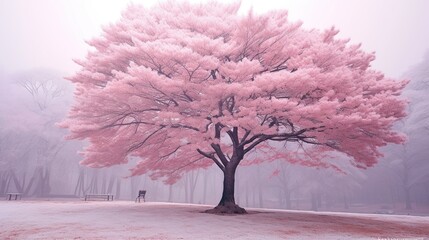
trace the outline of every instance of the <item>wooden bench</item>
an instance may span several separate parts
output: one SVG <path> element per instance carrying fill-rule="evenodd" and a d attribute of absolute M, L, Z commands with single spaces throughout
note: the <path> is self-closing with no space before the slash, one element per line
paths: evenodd
<path fill-rule="evenodd" d="M 114 195 L 112 194 L 86 194 L 85 197 L 85 201 L 87 201 L 91 199 L 103 199 L 109 201 L 113 201 L 113 199 Z"/>
<path fill-rule="evenodd" d="M 140 202 L 141 197 L 145 203 L 145 198 L 146 190 L 139 190 L 139 193 L 135 201 L 136 203 L 138 199 L 138 202 Z"/>
<path fill-rule="evenodd" d="M 6 199 L 9 200 L 16 200 L 21 199 L 22 194 L 20 193 L 6 193 L 7 197 Z"/>

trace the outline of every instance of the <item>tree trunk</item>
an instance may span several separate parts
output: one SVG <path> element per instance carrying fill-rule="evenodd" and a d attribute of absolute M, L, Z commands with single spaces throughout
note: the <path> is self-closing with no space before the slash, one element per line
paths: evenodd
<path fill-rule="evenodd" d="M 16 191 L 21 192 L 22 194 L 23 190 L 23 187 L 16 176 L 15 172 L 13 171 L 11 171 L 11 177 L 15 185 L 16 189 Z"/>
<path fill-rule="evenodd" d="M 286 189 L 285 195 L 286 209 L 292 209 L 291 200 L 291 195 L 290 190 Z"/>
<path fill-rule="evenodd" d="M 409 183 L 409 170 L 410 168 L 408 164 L 408 160 L 404 160 L 403 162 L 404 172 L 403 181 L 403 185 L 405 197 L 405 203 L 407 211 L 412 209 L 411 202 L 410 191 L 411 187 Z"/>
<path fill-rule="evenodd" d="M 236 166 L 227 166 L 225 169 L 224 173 L 223 190 L 222 197 L 218 205 L 213 209 L 207 210 L 206 213 L 225 214 L 242 214 L 247 213 L 245 209 L 240 207 L 235 203 L 235 199 L 234 195 L 235 191 L 235 178 Z"/>
<path fill-rule="evenodd" d="M 317 197 L 315 192 L 313 190 L 311 193 L 311 209 L 312 211 L 316 211 L 318 210 L 317 201 Z"/>
<path fill-rule="evenodd" d="M 50 180 L 50 171 L 46 166 L 44 169 L 44 172 L 42 176 L 42 188 L 41 195 L 44 197 L 49 195 L 51 191 Z"/>
<path fill-rule="evenodd" d="M 105 193 L 112 194 L 113 192 L 113 188 L 115 181 L 115 176 L 112 174 L 111 173 L 110 178 L 107 188 L 107 192 Z"/>
<path fill-rule="evenodd" d="M 322 206 L 322 195 L 319 189 L 316 194 L 317 198 L 317 207 L 319 210 Z"/>
<path fill-rule="evenodd" d="M 187 203 L 189 203 L 189 189 L 188 189 L 190 184 L 188 184 L 189 178 L 189 173 L 185 175 L 184 183 L 184 187 L 185 201 Z"/>
<path fill-rule="evenodd" d="M 172 185 L 169 185 L 169 191 L 168 198 L 168 202 L 172 202 L 173 192 L 172 194 L 173 188 L 172 190 Z"/>
<path fill-rule="evenodd" d="M 107 192 L 106 187 L 107 189 L 107 185 L 106 183 L 107 181 L 106 176 L 106 172 L 103 172 L 102 180 L 101 191 L 102 194 L 106 194 Z"/>
<path fill-rule="evenodd" d="M 116 199 L 120 199 L 121 187 L 121 183 L 120 179 L 116 179 L 117 183 L 116 181 Z"/>
<path fill-rule="evenodd" d="M 263 190 L 262 186 L 261 181 L 258 181 L 258 196 L 259 204 L 259 208 L 263 208 Z M 260 176 L 260 169 L 258 166 L 257 171 L 257 177 L 258 179 L 262 178 Z"/>
<path fill-rule="evenodd" d="M 85 190 L 84 180 L 85 176 L 84 169 L 79 169 L 79 174 L 75 189 L 74 194 L 74 195 L 79 197 L 83 195 L 85 195 L 85 193 L 84 188 Z"/>
<path fill-rule="evenodd" d="M 8 182 L 9 176 L 8 178 L 8 173 L 6 172 L 0 172 L 0 195 L 4 195 L 6 191 L 6 183 Z"/>
<path fill-rule="evenodd" d="M 203 155 L 213 159 L 221 169 L 224 175 L 223 188 L 222 196 L 220 201 L 218 205 L 213 209 L 205 211 L 209 213 L 224 214 L 242 214 L 247 213 L 245 209 L 240 207 L 236 204 L 234 195 L 235 193 L 235 178 L 236 170 L 240 162 L 243 158 L 245 153 L 244 144 L 240 145 L 238 135 L 238 128 L 234 127 L 232 130 L 228 131 L 228 135 L 229 135 L 233 143 L 233 152 L 230 158 L 222 152 L 220 145 L 212 143 L 211 145 L 214 150 L 219 158 L 219 161 L 213 156 L 200 151 Z M 218 122 L 215 126 L 215 137 L 220 140 L 220 131 L 221 127 Z"/>
<path fill-rule="evenodd" d="M 346 193 L 344 191 L 343 193 L 343 199 L 344 207 L 345 209 L 349 209 L 349 205 Z"/>
<path fill-rule="evenodd" d="M 196 172 L 196 174 L 193 170 L 191 173 L 192 173 L 191 175 L 191 179 L 190 184 L 191 182 L 190 191 L 190 202 L 193 203 L 194 203 L 195 192 L 196 186 L 198 180 L 199 174 L 200 173 L 198 169 Z"/>
<path fill-rule="evenodd" d="M 409 187 L 405 187 L 405 200 L 406 208 L 407 210 L 411 210 L 412 208 L 410 194 L 410 189 Z"/>
<path fill-rule="evenodd" d="M 206 171 L 206 173 L 204 175 L 204 180 L 203 195 L 203 202 L 201 203 L 205 204 L 207 203 L 206 199 L 207 193 L 207 189 L 208 175 L 208 171 Z"/>
<path fill-rule="evenodd" d="M 249 182 L 247 179 L 246 184 L 246 207 L 250 206 L 249 205 L 249 183 L 247 182 Z"/>

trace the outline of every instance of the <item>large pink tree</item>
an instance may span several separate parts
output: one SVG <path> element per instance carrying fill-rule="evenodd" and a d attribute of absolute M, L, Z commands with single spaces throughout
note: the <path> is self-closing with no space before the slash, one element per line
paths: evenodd
<path fill-rule="evenodd" d="M 391 80 L 369 66 L 375 55 L 362 52 L 361 47 L 335 37 L 338 31 L 332 28 L 324 31 L 302 29 L 300 23 L 288 22 L 287 11 L 274 11 L 259 16 L 251 12 L 244 16 L 237 14 L 240 4 L 224 5 L 216 2 L 195 5 L 170 1 L 149 9 L 133 5 L 128 8 L 117 23 L 104 27 L 102 35 L 88 42 L 94 48 L 83 61 L 77 61 L 83 68 L 69 79 L 76 85 L 75 103 L 66 120 L 62 124 L 70 130 L 70 138 L 88 140 L 89 145 L 83 152 L 84 158 L 82 164 L 92 167 L 104 167 L 125 163 L 134 158 L 140 159 L 132 169 L 132 175 L 148 174 L 155 179 L 163 178 L 166 183 L 174 183 L 187 171 L 216 164 L 224 174 L 223 193 L 220 202 L 213 212 L 244 213 L 245 210 L 236 205 L 234 198 L 234 182 L 236 169 L 246 156 L 255 163 L 283 158 L 311 166 L 335 167 L 326 156 L 329 151 L 340 152 L 358 167 L 371 167 L 381 155 L 378 148 L 389 143 L 401 143 L 404 137 L 392 130 L 392 124 L 404 116 L 405 102 L 398 97 L 406 82 Z M 272 142 L 292 142 L 305 146 L 314 146 L 307 152 L 300 152 L 310 155 L 305 160 Z M 257 159 L 251 153 L 257 149 L 264 149 Z"/>

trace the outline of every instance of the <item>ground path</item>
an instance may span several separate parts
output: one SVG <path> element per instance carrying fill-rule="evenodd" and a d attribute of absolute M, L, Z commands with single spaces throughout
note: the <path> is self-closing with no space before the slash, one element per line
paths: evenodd
<path fill-rule="evenodd" d="M 229 216 L 207 214 L 201 212 L 211 207 L 198 205 L 159 203 L 136 203 L 129 201 L 115 201 L 111 202 L 103 201 L 0 201 L 0 239 L 151 239 L 156 240 L 187 239 L 282 239 L 429 239 L 429 217 L 338 213 L 248 209 L 249 214 Z"/>

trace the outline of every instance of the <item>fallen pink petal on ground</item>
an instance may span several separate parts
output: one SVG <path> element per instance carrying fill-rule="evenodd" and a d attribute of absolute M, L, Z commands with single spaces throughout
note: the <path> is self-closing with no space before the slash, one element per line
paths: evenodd
<path fill-rule="evenodd" d="M 0 201 L 0 239 L 151 239 L 155 240 L 186 239 L 311 239 L 402 239 L 406 238 L 425 239 L 429 234 L 429 217 L 393 215 L 295 211 L 256 209 L 248 209 L 249 214 L 241 215 L 218 215 L 201 213 L 212 206 L 184 204 L 162 203 L 137 203 L 125 201 L 104 202 L 100 201 L 85 202 L 81 201 Z"/>

